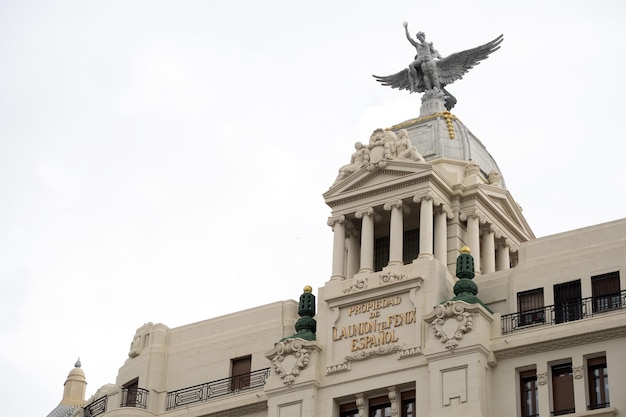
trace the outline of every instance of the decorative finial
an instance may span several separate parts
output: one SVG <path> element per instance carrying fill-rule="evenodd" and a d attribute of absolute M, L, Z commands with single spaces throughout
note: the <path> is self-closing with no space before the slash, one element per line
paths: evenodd
<path fill-rule="evenodd" d="M 476 283 L 471 280 L 475 277 L 474 266 L 474 261 L 473 257 L 470 253 L 470 249 L 468 246 L 464 246 L 460 249 L 461 253 L 457 258 L 456 276 L 460 279 L 454 285 L 453 289 L 455 296 L 451 301 L 464 301 L 471 304 L 480 304 L 490 312 L 493 313 L 491 309 L 484 304 L 477 296 L 478 292 L 478 287 Z"/>
<path fill-rule="evenodd" d="M 296 334 L 282 339 L 281 341 L 292 338 L 299 338 L 310 341 L 316 340 L 316 321 L 313 317 L 315 316 L 315 297 L 312 293 L 312 287 L 308 285 L 304 287 L 302 295 L 300 296 L 299 303 L 298 314 L 300 317 L 295 324 Z"/>
<path fill-rule="evenodd" d="M 79 356 L 74 366 L 77 368 L 80 368 L 82 364 L 81 365 L 80 358 Z"/>
<path fill-rule="evenodd" d="M 465 254 L 469 254 L 471 251 L 469 247 L 468 246 L 464 246 L 460 249 L 461 253 Z"/>

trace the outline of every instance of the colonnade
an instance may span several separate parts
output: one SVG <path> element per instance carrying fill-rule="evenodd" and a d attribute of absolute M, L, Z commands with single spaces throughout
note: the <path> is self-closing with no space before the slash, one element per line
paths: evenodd
<path fill-rule="evenodd" d="M 329 218 L 328 225 L 332 226 L 334 234 L 332 270 L 331 280 L 340 280 L 350 278 L 359 272 L 374 272 L 375 221 L 376 211 L 372 206 L 352 212 L 353 217 L 361 220 L 361 227 L 359 231 L 342 215 Z M 447 267 L 448 259 L 448 217 L 453 218 L 451 211 L 442 204 L 435 205 L 432 196 L 417 196 L 412 199 L 419 207 L 419 257 L 429 256 L 435 258 Z M 477 272 L 489 273 L 510 268 L 510 249 L 503 238 L 496 241 L 496 234 L 490 225 L 485 225 L 481 228 L 479 215 L 462 215 L 461 220 L 466 220 L 465 244 L 470 247 L 474 259 Z M 411 211 L 403 199 L 383 204 L 383 210 L 389 211 L 389 257 L 388 266 L 403 265 L 404 216 Z"/>

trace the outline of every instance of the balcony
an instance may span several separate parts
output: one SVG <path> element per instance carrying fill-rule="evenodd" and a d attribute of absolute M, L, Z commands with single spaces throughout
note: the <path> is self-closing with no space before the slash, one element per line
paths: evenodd
<path fill-rule="evenodd" d="M 107 411 L 107 395 L 96 400 L 89 404 L 84 407 L 84 417 L 94 417 L 102 414 Z"/>
<path fill-rule="evenodd" d="M 553 325 L 592 317 L 603 313 L 620 309 L 626 308 L 626 289 L 618 293 L 596 297 L 590 297 L 576 300 L 572 300 L 555 305 L 551 305 L 536 309 L 504 315 L 501 317 L 502 335 L 510 334 L 516 331 L 530 328 L 535 326 L 548 325 Z"/>
<path fill-rule="evenodd" d="M 133 407 L 145 409 L 147 404 L 148 390 L 140 388 L 123 388 L 122 391 L 121 402 L 120 407 Z"/>
<path fill-rule="evenodd" d="M 217 398 L 229 395 L 235 395 L 245 391 L 258 389 L 263 387 L 270 374 L 270 368 L 265 368 L 250 373 L 222 379 L 170 392 L 167 393 L 167 399 L 166 410 L 172 410 L 192 404 L 204 402 Z"/>

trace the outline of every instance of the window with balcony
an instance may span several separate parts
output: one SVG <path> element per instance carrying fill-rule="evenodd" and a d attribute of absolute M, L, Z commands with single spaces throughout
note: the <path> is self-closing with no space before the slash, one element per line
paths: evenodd
<path fill-rule="evenodd" d="M 555 324 L 578 320 L 582 319 L 581 279 L 554 285 L 554 304 Z"/>
<path fill-rule="evenodd" d="M 608 374 L 607 370 L 606 356 L 589 359 L 587 361 L 587 373 L 589 388 L 589 405 L 588 407 L 590 410 L 595 409 L 610 407 L 609 391 Z"/>
<path fill-rule="evenodd" d="M 590 277 L 591 278 L 592 290 L 592 308 L 594 313 L 621 307 L 620 280 L 620 276 L 618 271 Z"/>
<path fill-rule="evenodd" d="M 520 380 L 520 393 L 521 417 L 535 417 L 539 416 L 538 405 L 538 390 L 536 370 L 532 368 L 532 370 L 521 371 L 519 374 Z"/>
<path fill-rule="evenodd" d="M 576 412 L 575 411 L 573 377 L 572 366 L 571 362 L 552 366 L 552 388 L 553 410 L 552 414 L 555 416 L 568 414 Z"/>
<path fill-rule="evenodd" d="M 539 288 L 535 289 L 517 293 L 519 318 L 519 326 L 526 326 L 534 324 L 540 324 L 545 322 L 544 301 L 543 288 Z"/>
<path fill-rule="evenodd" d="M 247 388 L 250 386 L 251 360 L 251 356 L 246 356 L 231 360 L 231 390 L 235 391 Z"/>

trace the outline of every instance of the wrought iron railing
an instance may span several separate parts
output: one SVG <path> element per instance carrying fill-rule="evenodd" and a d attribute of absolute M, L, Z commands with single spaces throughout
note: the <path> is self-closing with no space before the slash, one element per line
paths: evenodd
<path fill-rule="evenodd" d="M 123 388 L 122 391 L 121 402 L 120 407 L 129 407 L 146 408 L 148 395 L 148 390 L 140 388 Z"/>
<path fill-rule="evenodd" d="M 237 394 L 243 391 L 256 389 L 264 386 L 270 374 L 270 368 L 266 368 L 246 374 L 225 378 L 202 384 L 170 392 L 167 393 L 167 399 L 166 410 L 171 410 L 191 404 L 203 402 L 216 398 L 224 396 Z"/>
<path fill-rule="evenodd" d="M 619 309 L 626 308 L 626 289 L 618 293 L 596 297 L 591 297 L 564 302 L 557 304 L 531 310 L 504 315 L 501 317 L 502 335 L 511 333 L 521 329 L 526 329 L 535 326 L 550 324 L 550 325 L 583 319 L 602 313 Z"/>
<path fill-rule="evenodd" d="M 84 417 L 93 417 L 97 416 L 106 412 L 107 408 L 107 395 L 96 400 L 89 404 L 84 407 Z"/>

